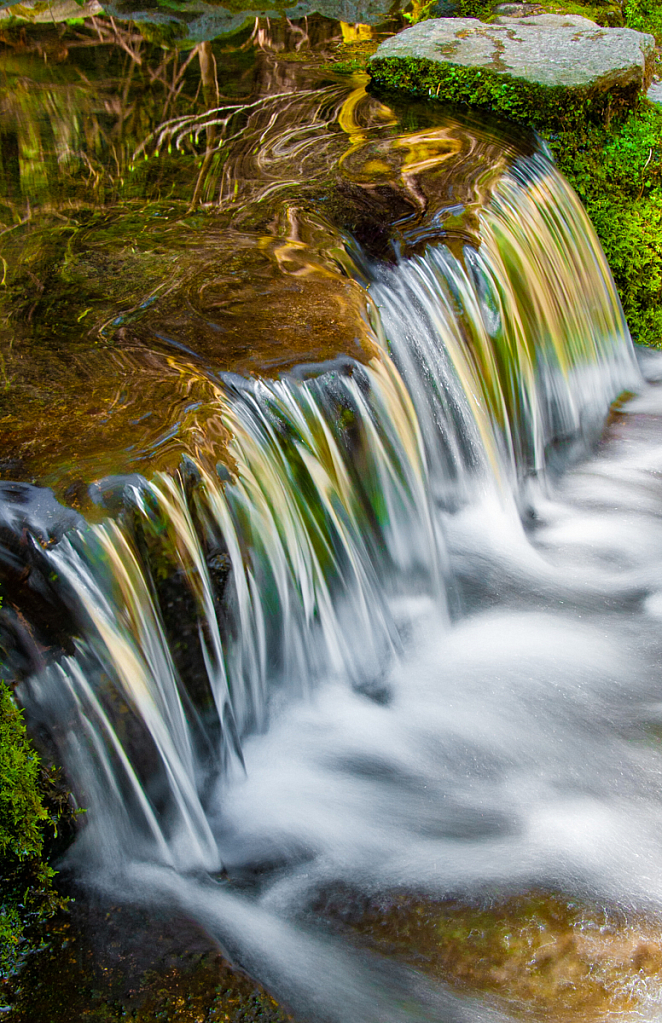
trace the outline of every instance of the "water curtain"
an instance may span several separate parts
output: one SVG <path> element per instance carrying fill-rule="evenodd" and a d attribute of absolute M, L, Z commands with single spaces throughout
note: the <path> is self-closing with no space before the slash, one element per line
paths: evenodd
<path fill-rule="evenodd" d="M 46 554 L 79 623 L 75 653 L 51 664 L 22 687 L 31 715 L 50 730 L 83 804 L 91 809 L 80 847 L 113 869 L 126 860 L 147 860 L 185 870 L 222 868 L 215 818 L 220 785 L 243 771 L 242 740 L 248 733 L 268 729 L 270 717 L 330 679 L 355 688 L 371 700 L 387 700 L 382 678 L 408 639 L 402 600 L 421 597 L 435 601 L 445 621 L 453 611 L 453 583 L 444 548 L 444 519 L 488 491 L 516 507 L 529 485 L 543 486 L 545 473 L 585 450 L 597 435 L 611 400 L 638 380 L 628 333 L 604 257 L 579 203 L 541 151 L 504 170 L 479 216 L 480 245 L 444 245 L 441 229 L 387 263 L 347 243 L 366 291 L 376 354 L 365 366 L 349 359 L 267 381 L 222 374 L 216 380 L 219 416 L 231 439 L 222 465 L 190 457 L 178 472 L 125 483 L 121 515 L 68 535 Z"/>

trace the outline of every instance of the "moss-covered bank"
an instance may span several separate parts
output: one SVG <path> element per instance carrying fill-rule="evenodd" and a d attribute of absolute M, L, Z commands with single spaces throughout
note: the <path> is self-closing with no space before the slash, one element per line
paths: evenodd
<path fill-rule="evenodd" d="M 27 953 L 41 944 L 40 926 L 62 908 L 66 900 L 59 895 L 53 884 L 55 872 L 48 862 L 49 853 L 56 849 L 59 833 L 70 825 L 73 814 L 55 768 L 49 771 L 44 768 L 27 735 L 21 712 L 17 708 L 6 685 L 0 681 L 0 985 L 0 1005 L 4 987 Z"/>
<path fill-rule="evenodd" d="M 662 347 L 662 109 L 642 101 L 639 107 L 617 123 L 609 126 L 590 124 L 578 130 L 547 133 L 549 145 L 560 168 L 579 195 L 598 234 L 613 273 L 634 340 L 641 344 Z"/>

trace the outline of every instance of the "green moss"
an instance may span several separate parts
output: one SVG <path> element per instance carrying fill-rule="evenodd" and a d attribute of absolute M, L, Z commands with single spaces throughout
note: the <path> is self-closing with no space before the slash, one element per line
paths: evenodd
<path fill-rule="evenodd" d="M 575 14 L 586 17 L 604 27 L 627 27 L 652 34 L 656 37 L 658 44 L 662 44 L 662 6 L 658 0 L 566 0 L 562 3 L 557 0 L 535 0 L 551 13 Z M 470 4 L 477 0 L 468 0 Z"/>
<path fill-rule="evenodd" d="M 151 23 L 146 21 L 136 22 L 135 26 L 146 41 L 152 45 L 157 46 L 163 49 L 170 49 L 176 46 L 178 42 L 184 38 L 186 33 L 186 26 L 181 22 L 174 20 L 165 24 L 159 23 Z"/>
<path fill-rule="evenodd" d="M 356 57 L 346 60 L 340 60 L 324 65 L 325 70 L 333 71 L 334 73 L 344 75 L 352 75 L 365 73 L 366 65 L 366 58 Z"/>
<path fill-rule="evenodd" d="M 413 95 L 433 98 L 442 102 L 472 106 L 499 114 L 511 120 L 542 127 L 574 129 L 591 122 L 608 121 L 617 113 L 633 105 L 637 92 L 631 88 L 607 93 L 597 93 L 578 88 L 547 87 L 531 83 L 485 68 L 476 68 L 416 58 L 388 57 L 372 59 L 367 67 L 376 87 L 385 90 L 405 90 Z"/>
<path fill-rule="evenodd" d="M 16 707 L 6 686 L 0 682 L 0 980 L 15 970 L 22 958 L 38 941 L 30 932 L 33 925 L 50 918 L 64 903 L 53 887 L 54 870 L 44 860 L 44 844 L 48 829 L 56 826 L 58 811 L 53 815 L 44 803 L 44 782 L 48 783 L 48 774 L 43 771 L 39 758 L 27 736 L 21 713 Z"/>
<path fill-rule="evenodd" d="M 633 337 L 639 343 L 662 347 L 662 109 L 642 101 L 636 109 L 610 126 L 596 125 L 585 126 L 582 130 L 548 133 L 548 140 L 559 167 L 579 195 L 597 232 L 614 276 Z"/>
<path fill-rule="evenodd" d="M 459 0 L 458 7 L 458 16 L 468 18 L 477 18 L 483 20 L 487 19 L 491 15 L 494 4 L 494 0 Z"/>
<path fill-rule="evenodd" d="M 662 44 L 662 8 L 658 0 L 625 0 L 622 6 L 626 25 L 637 30 L 651 33 L 656 37 L 658 44 Z"/>

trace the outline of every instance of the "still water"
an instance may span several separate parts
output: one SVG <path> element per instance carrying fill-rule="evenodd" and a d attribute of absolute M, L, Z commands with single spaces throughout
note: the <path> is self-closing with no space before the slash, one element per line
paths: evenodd
<path fill-rule="evenodd" d="M 237 35 L 179 50 L 130 23 L 96 17 L 7 36 L 2 62 L 2 429 L 2 644 L 33 731 L 62 764 L 87 817 L 66 862 L 76 875 L 117 902 L 165 908 L 194 923 L 299 1020 L 380 1023 L 459 1020 L 659 1018 L 662 990 L 659 639 L 662 364 L 654 352 L 635 355 L 605 260 L 581 207 L 537 140 L 439 108 L 371 95 L 361 74 L 340 73 L 332 60 L 363 52 L 380 31 L 322 19 L 256 20 Z"/>

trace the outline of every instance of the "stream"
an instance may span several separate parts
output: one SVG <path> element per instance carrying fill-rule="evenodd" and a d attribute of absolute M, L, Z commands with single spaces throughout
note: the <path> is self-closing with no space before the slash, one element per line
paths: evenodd
<path fill-rule="evenodd" d="M 39 746 L 61 764 L 85 819 L 62 865 L 80 884 L 117 904 L 170 913 L 192 925 L 301 1023 L 659 1019 L 662 996 L 662 707 L 659 677 L 662 606 L 662 354 L 633 348 L 606 261 L 583 210 L 538 138 L 432 104 L 372 95 L 365 76 L 333 63 L 394 26 L 373 11 L 374 29 L 319 17 L 255 21 L 188 50 L 167 49 L 137 25 L 98 16 L 41 28 L 4 42 L 0 134 L 3 285 L 0 492 L 0 639 L 7 671 Z"/>

